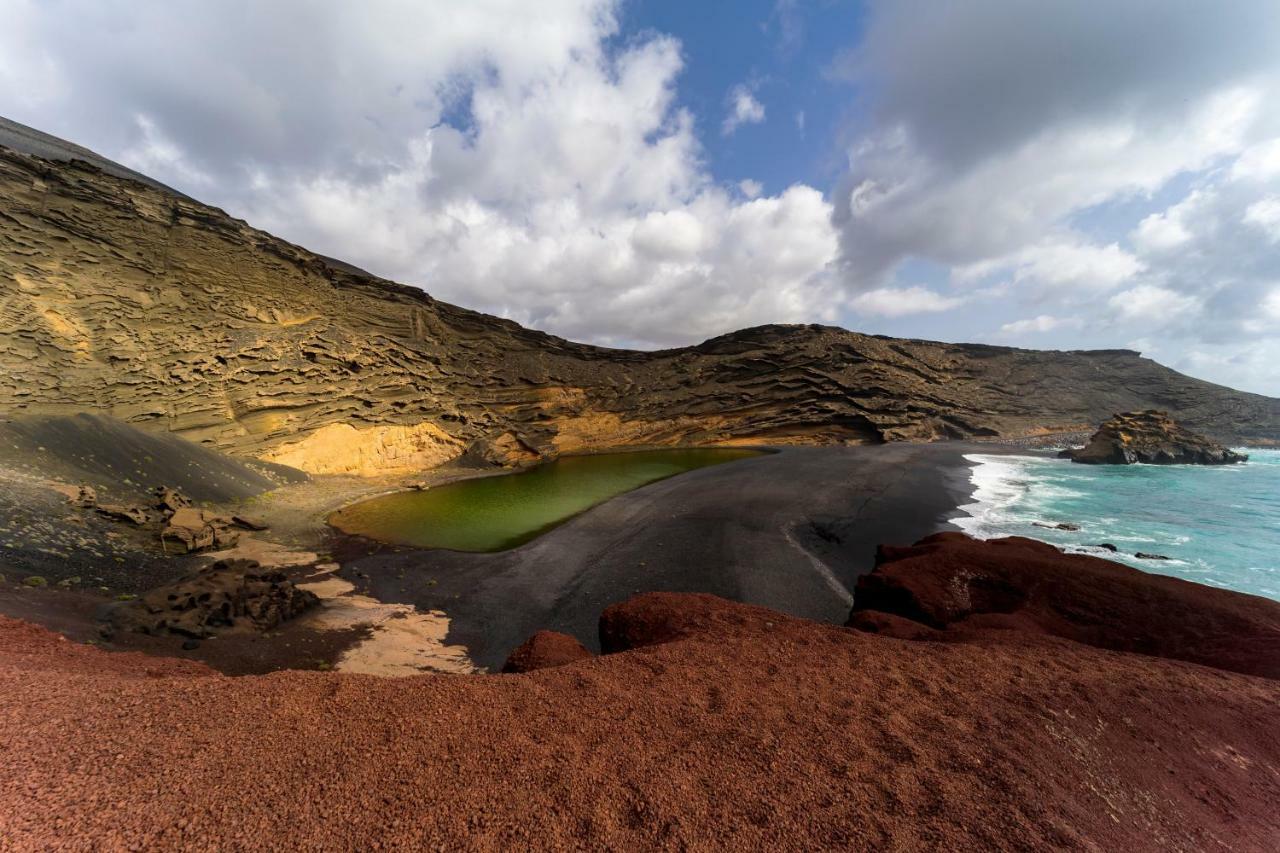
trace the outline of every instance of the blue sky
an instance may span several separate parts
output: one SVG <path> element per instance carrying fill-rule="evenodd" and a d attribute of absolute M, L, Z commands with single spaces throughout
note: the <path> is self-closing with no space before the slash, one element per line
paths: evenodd
<path fill-rule="evenodd" d="M 623 38 L 645 30 L 676 34 L 681 40 L 686 59 L 680 82 L 680 102 L 705 120 L 698 135 L 706 150 L 711 173 L 726 184 L 748 179 L 761 182 L 765 194 L 774 194 L 797 182 L 821 187 L 833 183 L 842 168 L 843 152 L 839 144 L 841 126 L 854 116 L 850 83 L 832 79 L 828 70 L 837 57 L 858 39 L 864 10 L 862 3 L 842 0 L 810 4 L 777 4 L 771 0 L 708 0 L 696 3 L 663 1 L 628 3 L 622 7 Z M 747 84 L 766 108 L 767 119 L 725 135 L 715 117 L 723 115 L 732 89 Z"/>
<path fill-rule="evenodd" d="M 822 322 L 873 333 L 1040 348 L 1130 347 L 1195 376 L 1280 397 L 1280 125 L 1280 3 L 1248 0 L 1213 9 L 1198 0 L 1115 0 L 1108 2 L 993 0 L 757 0 L 680 3 L 663 0 L 372 0 L 366 3 L 234 0 L 0 0 L 0 113 L 94 149 L 281 236 L 451 301 L 579 340 L 646 348 L 688 344 L 741 327 L 772 322 Z"/>

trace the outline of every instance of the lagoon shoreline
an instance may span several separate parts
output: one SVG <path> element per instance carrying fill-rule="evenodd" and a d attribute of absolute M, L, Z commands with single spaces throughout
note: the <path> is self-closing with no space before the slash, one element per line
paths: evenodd
<path fill-rule="evenodd" d="M 773 454 L 691 471 L 616 496 L 517 548 L 495 553 L 392 549 L 359 556 L 359 541 L 346 543 L 342 573 L 376 599 L 446 613 L 451 622 L 447 642 L 466 647 L 476 665 L 495 670 L 513 648 L 537 630 L 550 629 L 574 635 L 591 649 L 599 649 L 595 625 L 602 608 L 644 591 L 704 592 L 818 621 L 840 624 L 848 617 L 856 578 L 873 568 L 878 544 L 908 544 L 934 532 L 957 529 L 949 522 L 973 495 L 966 454 L 1027 451 L 991 443 L 942 442 L 819 448 L 784 448 Z"/>
<path fill-rule="evenodd" d="M 1016 443 L 951 441 L 839 447 L 785 447 L 760 457 L 686 472 L 614 497 L 517 548 L 489 554 L 412 549 L 343 534 L 325 522 L 340 507 L 422 483 L 432 488 L 459 480 L 511 473 L 446 466 L 407 477 L 372 479 L 328 475 L 285 486 L 255 499 L 249 511 L 271 526 L 250 541 L 251 557 L 267 563 L 303 561 L 287 571 L 299 581 L 316 580 L 305 561 L 324 563 L 359 599 L 413 607 L 447 621 L 443 646 L 466 649 L 476 667 L 496 671 L 510 651 L 536 630 L 553 629 L 572 634 L 597 649 L 596 621 L 602 608 L 642 591 L 704 591 L 835 625 L 847 618 L 856 577 L 871 569 L 878 544 L 909 544 L 932 532 L 957 529 L 949 523 L 974 496 L 966 454 L 1026 454 L 1026 447 Z M 343 668 L 343 658 L 369 641 L 370 629 L 317 629 L 324 619 L 307 617 L 286 623 L 272 636 L 229 634 L 187 649 L 181 638 L 122 633 L 100 638 L 100 617 L 121 588 L 106 593 L 57 587 L 51 575 L 49 588 L 0 585 L 0 614 L 22 618 L 106 648 L 198 660 L 232 676 L 284 669 Z M 149 577 L 174 577 L 210 561 L 205 555 L 156 560 Z M 62 497 L 49 492 L 49 513 L 60 514 Z"/>

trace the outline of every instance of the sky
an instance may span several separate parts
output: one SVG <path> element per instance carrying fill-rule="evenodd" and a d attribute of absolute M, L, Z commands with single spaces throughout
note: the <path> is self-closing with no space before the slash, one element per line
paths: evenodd
<path fill-rule="evenodd" d="M 293 0 L 0 0 L 0 114 L 96 150 L 279 236 L 454 302 L 578 340 L 643 348 L 684 345 L 752 324 L 820 322 L 871 333 L 1051 349 L 1126 347 L 1197 377 L 1280 397 L 1280 198 L 1280 5 L 1271 0 L 1208 4 L 1194 0 L 964 0 L 700 0 L 414 0 L 352 3 Z"/>

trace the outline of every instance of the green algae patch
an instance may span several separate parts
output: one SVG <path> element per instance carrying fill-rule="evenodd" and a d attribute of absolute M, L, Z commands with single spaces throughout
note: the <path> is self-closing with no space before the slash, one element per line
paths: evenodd
<path fill-rule="evenodd" d="M 763 455 L 764 451 L 742 448 L 697 448 L 616 453 L 565 457 L 520 473 L 462 481 L 421 491 L 395 493 L 355 504 L 331 514 L 329 522 L 341 531 L 381 541 L 415 547 L 477 552 L 494 552 L 516 547 L 606 500 L 648 484 L 695 469 Z"/>

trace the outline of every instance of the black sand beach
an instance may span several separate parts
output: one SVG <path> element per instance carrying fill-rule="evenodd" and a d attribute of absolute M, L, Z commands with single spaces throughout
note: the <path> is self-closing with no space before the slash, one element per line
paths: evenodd
<path fill-rule="evenodd" d="M 872 568 L 876 544 L 912 542 L 930 533 L 951 528 L 947 521 L 971 493 L 964 453 L 998 451 L 994 445 L 948 442 L 831 448 L 789 448 L 775 454 L 689 472 L 613 498 L 520 548 L 491 555 L 438 550 L 385 553 L 344 562 L 342 573 L 380 600 L 445 611 L 451 621 L 448 643 L 465 645 L 476 664 L 496 669 L 509 651 L 538 629 L 547 628 L 572 634 L 596 649 L 596 622 L 603 607 L 644 591 L 702 591 L 824 622 L 843 622 L 849 612 L 855 578 Z"/>

